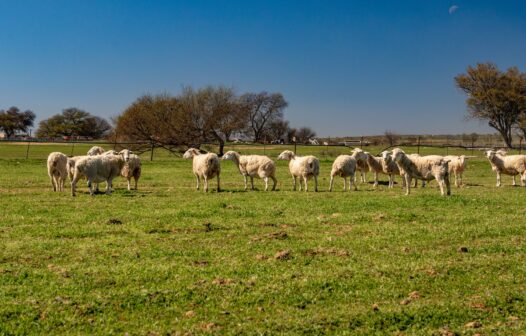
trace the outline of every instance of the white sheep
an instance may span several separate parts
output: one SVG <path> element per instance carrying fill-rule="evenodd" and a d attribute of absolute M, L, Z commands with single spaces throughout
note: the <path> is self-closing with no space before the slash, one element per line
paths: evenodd
<path fill-rule="evenodd" d="M 376 187 L 378 186 L 378 175 L 379 173 L 383 173 L 383 167 L 381 161 L 381 157 L 376 157 L 372 155 L 368 152 L 364 152 L 367 156 L 367 164 L 369 168 L 369 171 L 372 171 L 374 175 L 374 182 L 373 186 Z"/>
<path fill-rule="evenodd" d="M 307 181 L 311 176 L 314 180 L 315 184 L 315 191 L 318 192 L 318 185 L 317 178 L 319 174 L 320 166 L 319 160 L 313 156 L 296 156 L 295 153 L 289 150 L 285 150 L 278 156 L 278 160 L 289 160 L 289 170 L 293 178 L 293 190 L 296 190 L 296 181 L 299 176 L 300 180 L 300 192 L 302 189 L 302 179 L 305 186 L 305 191 L 308 191 L 308 185 Z"/>
<path fill-rule="evenodd" d="M 105 152 L 104 148 L 103 148 L 99 146 L 94 146 L 88 150 L 87 155 L 90 156 L 99 155 L 104 153 Z"/>
<path fill-rule="evenodd" d="M 129 159 L 129 151 L 126 150 L 119 152 L 119 155 L 111 155 L 103 156 L 105 155 L 88 156 L 82 157 L 75 161 L 75 165 L 73 179 L 71 185 L 71 190 L 72 196 L 76 196 L 76 185 L 78 180 L 83 176 L 88 180 L 88 184 L 90 195 L 94 195 L 94 191 L 92 187 L 92 183 L 106 182 L 106 194 L 111 195 L 112 180 L 119 175 L 124 165 Z"/>
<path fill-rule="evenodd" d="M 196 177 L 197 181 L 197 185 L 196 189 L 199 190 L 200 184 L 200 179 L 203 178 L 204 190 L 206 192 L 208 192 L 208 180 L 217 177 L 217 191 L 220 192 L 220 170 L 221 172 L 220 162 L 218 156 L 214 153 L 201 154 L 198 149 L 190 148 L 184 153 L 183 158 L 186 159 L 193 159 L 193 172 Z"/>
<path fill-rule="evenodd" d="M 388 187 L 393 189 L 394 185 L 394 176 L 397 175 L 401 175 L 398 166 L 395 161 L 394 161 L 390 152 L 388 151 L 383 151 L 381 154 L 381 161 L 382 169 L 385 174 L 389 176 L 389 183 Z M 402 187 L 405 187 L 405 179 L 406 178 L 402 177 Z"/>
<path fill-rule="evenodd" d="M 65 154 L 58 152 L 53 152 L 48 155 L 47 161 L 47 166 L 48 174 L 51 180 L 53 191 L 64 191 L 64 183 L 66 178 L 68 174 L 67 167 L 67 157 Z"/>
<path fill-rule="evenodd" d="M 365 156 L 361 156 L 362 158 L 357 160 L 356 170 L 360 172 L 361 180 L 362 184 L 367 182 L 366 177 L 366 173 L 369 169 L 369 167 L 367 163 L 367 155 L 369 155 L 360 148 L 354 148 L 351 153 L 359 152 L 366 153 Z M 356 174 L 354 180 L 356 183 Z"/>
<path fill-rule="evenodd" d="M 141 158 L 137 155 L 132 153 L 132 151 L 126 149 L 120 152 L 127 151 L 129 159 L 124 165 L 121 171 L 121 175 L 127 179 L 127 189 L 131 191 L 131 178 L 134 177 L 135 186 L 134 190 L 137 190 L 138 181 L 141 175 Z M 111 154 L 106 154 L 106 152 L 101 155 L 113 155 Z"/>
<path fill-rule="evenodd" d="M 450 177 L 452 173 L 453 173 L 455 177 L 455 183 L 456 187 L 460 187 L 462 185 L 463 173 L 465 171 L 466 165 L 466 161 L 467 157 L 465 155 L 461 155 L 459 156 L 445 156 L 444 158 L 450 161 L 448 165 Z"/>
<path fill-rule="evenodd" d="M 417 178 L 423 180 L 429 180 L 436 179 L 440 188 L 441 195 L 445 195 L 445 187 L 447 190 L 447 195 L 450 195 L 450 187 L 448 167 L 448 163 L 449 161 L 440 156 L 414 157 L 409 157 L 404 151 L 399 148 L 395 148 L 392 152 L 393 159 L 398 165 L 400 171 L 406 180 L 406 195 L 409 195 L 411 186 L 411 178 Z"/>
<path fill-rule="evenodd" d="M 501 186 L 501 174 L 511 175 L 511 176 L 515 177 L 515 175 L 521 175 L 521 181 L 523 186 L 526 186 L 526 155 L 505 155 L 504 156 L 502 152 L 491 150 L 486 151 L 486 156 L 490 162 L 493 171 L 495 171 L 497 176 L 497 182 L 496 186 L 499 187 Z M 514 178 L 513 180 L 513 185 L 516 185 Z"/>
<path fill-rule="evenodd" d="M 335 176 L 339 176 L 343 178 L 344 184 L 343 190 L 346 190 L 347 181 L 347 177 L 351 178 L 350 179 L 349 184 L 349 191 L 351 190 L 355 176 L 356 169 L 358 161 L 366 161 L 366 154 L 362 151 L 356 151 L 351 155 L 339 155 L 333 163 L 331 172 L 330 177 L 330 184 L 329 191 L 332 191 L 333 187 L 333 181 Z M 357 190 L 356 184 L 354 184 L 354 189 Z"/>
<path fill-rule="evenodd" d="M 234 151 L 229 151 L 223 155 L 222 160 L 232 160 L 236 165 L 240 173 L 244 178 L 245 186 L 244 190 L 247 190 L 247 178 L 250 177 L 252 191 L 254 188 L 254 177 L 262 178 L 265 183 L 265 191 L 268 191 L 268 180 L 270 177 L 273 181 L 273 185 L 272 190 L 275 190 L 277 182 L 275 175 L 275 170 L 276 170 L 274 162 L 266 156 L 260 155 L 241 155 Z"/>

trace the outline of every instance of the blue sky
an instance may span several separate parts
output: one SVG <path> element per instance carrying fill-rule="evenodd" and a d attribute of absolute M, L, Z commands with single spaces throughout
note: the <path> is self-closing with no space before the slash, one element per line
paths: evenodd
<path fill-rule="evenodd" d="M 387 1 L 282 1 L 193 0 L 183 1 L 162 1 L 0 0 L 0 110 L 14 105 L 24 109 L 32 109 L 41 120 L 59 112 L 65 107 L 78 107 L 105 118 L 117 115 L 139 96 L 146 93 L 178 93 L 182 86 L 226 85 L 235 87 L 238 92 L 257 91 L 282 92 L 290 104 L 285 113 L 294 127 L 310 126 L 323 136 L 365 135 L 380 134 L 387 130 L 402 133 L 456 133 L 493 131 L 482 122 L 465 120 L 465 98 L 454 86 L 454 76 L 464 71 L 468 65 L 489 61 L 496 63 L 502 69 L 515 65 L 526 72 L 526 1 L 486 1 L 482 0 L 442 1 L 423 0 Z M 459 6 L 454 13 L 447 11 L 453 5 Z"/>

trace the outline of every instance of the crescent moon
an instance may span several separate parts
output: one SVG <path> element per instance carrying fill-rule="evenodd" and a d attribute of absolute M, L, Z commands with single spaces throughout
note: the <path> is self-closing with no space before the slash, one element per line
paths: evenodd
<path fill-rule="evenodd" d="M 456 5 L 452 5 L 448 10 L 449 14 L 451 14 L 455 13 L 458 9 L 459 7 Z"/>

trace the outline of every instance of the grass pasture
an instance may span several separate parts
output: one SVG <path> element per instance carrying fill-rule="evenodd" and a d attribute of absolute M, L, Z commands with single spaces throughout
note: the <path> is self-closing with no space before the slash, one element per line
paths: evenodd
<path fill-rule="evenodd" d="M 359 184 L 357 192 L 341 192 L 342 180 L 336 180 L 334 193 L 327 192 L 333 158 L 347 149 L 299 148 L 299 154 L 317 154 L 321 160 L 320 193 L 293 192 L 286 162 L 278 162 L 278 192 L 262 192 L 262 181 L 256 180 L 257 191 L 243 192 L 243 180 L 231 161 L 222 162 L 222 193 L 216 193 L 214 180 L 211 193 L 196 192 L 190 162 L 157 150 L 153 162 L 148 161 L 149 153 L 144 153 L 143 172 L 138 191 L 126 191 L 124 179 L 115 180 L 113 196 L 101 194 L 90 197 L 84 183 L 79 184 L 77 198 L 72 198 L 69 193 L 52 193 L 45 166 L 45 156 L 56 149 L 70 155 L 69 147 L 33 144 L 27 161 L 23 145 L 0 144 L 0 335 L 49 334 L 115 334 L 119 335 L 226 334 L 475 335 L 526 335 L 526 188 L 511 187 L 511 177 L 503 176 L 503 187 L 495 188 L 495 177 L 484 157 L 470 159 L 463 189 L 452 188 L 451 197 L 441 197 L 435 183 L 404 196 L 399 182 L 394 190 L 387 190 L 387 177 L 376 191 L 371 184 Z M 265 153 L 275 158 L 284 147 L 237 147 L 244 153 Z M 424 148 L 422 153 L 446 154 L 443 149 Z M 76 146 L 74 154 L 84 153 L 88 146 Z"/>

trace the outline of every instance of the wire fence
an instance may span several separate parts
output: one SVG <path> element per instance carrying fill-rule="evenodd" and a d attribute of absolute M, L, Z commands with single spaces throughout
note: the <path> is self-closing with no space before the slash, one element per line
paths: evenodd
<path fill-rule="evenodd" d="M 455 155 L 466 154 L 475 155 L 477 152 L 491 148 L 503 148 L 502 144 L 473 143 L 448 143 L 424 142 L 419 139 L 415 142 L 403 142 L 390 145 L 374 144 L 363 142 L 355 142 L 319 145 L 305 144 L 273 144 L 235 143 L 225 143 L 224 151 L 234 150 L 243 153 L 256 153 L 266 155 L 277 155 L 282 151 L 288 149 L 301 155 L 310 154 L 318 155 L 322 158 L 328 158 L 343 154 L 348 154 L 350 148 L 359 147 L 375 155 L 379 155 L 383 150 L 388 150 L 395 147 L 410 148 L 412 152 L 421 154 L 438 153 L 445 155 Z M 181 146 L 171 146 L 150 142 L 119 142 L 97 141 L 58 141 L 20 140 L 2 140 L 0 142 L 0 158 L 29 159 L 45 159 L 50 152 L 55 151 L 61 152 L 69 156 L 85 155 L 92 146 L 100 146 L 107 150 L 113 149 L 117 150 L 129 148 L 146 160 L 163 159 L 181 157 L 185 147 Z M 219 145 L 215 143 L 204 143 L 199 147 L 206 151 L 219 153 Z M 525 149 L 522 143 L 514 148 L 514 152 L 522 153 Z"/>

